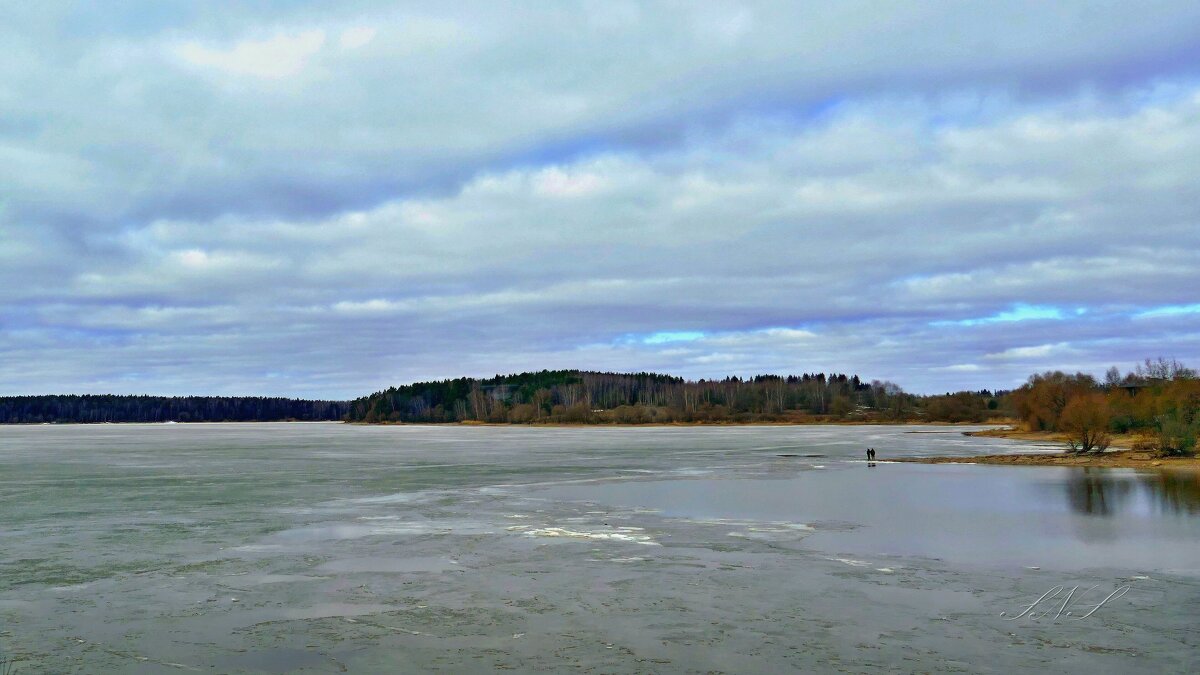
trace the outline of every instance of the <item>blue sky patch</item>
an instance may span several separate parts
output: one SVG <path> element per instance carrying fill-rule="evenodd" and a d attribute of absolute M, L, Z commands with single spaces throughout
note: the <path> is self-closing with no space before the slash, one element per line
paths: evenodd
<path fill-rule="evenodd" d="M 664 331 L 650 334 L 642 338 L 641 342 L 645 344 L 660 344 L 678 342 L 691 342 L 703 338 L 705 333 L 697 331 Z"/>
<path fill-rule="evenodd" d="M 1043 306 L 1018 303 L 1011 309 L 987 317 L 958 320 L 946 320 L 934 321 L 930 325 L 939 326 L 972 326 L 996 323 L 1025 321 L 1032 320 L 1061 320 L 1067 317 L 1063 311 L 1053 306 Z M 1074 314 L 1079 315 L 1085 312 L 1077 309 Z"/>

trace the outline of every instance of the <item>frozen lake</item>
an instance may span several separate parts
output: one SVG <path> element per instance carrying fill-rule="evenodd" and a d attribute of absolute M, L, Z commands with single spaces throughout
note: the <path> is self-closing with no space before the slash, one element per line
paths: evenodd
<path fill-rule="evenodd" d="M 1031 446 L 1007 440 L 963 437 L 963 427 L 692 427 L 670 428 L 370 427 L 331 424 L 0 426 L 0 656 L 16 660 L 15 673 L 302 672 L 314 673 L 552 671 L 603 673 L 845 671 L 1014 672 L 1195 672 L 1200 669 L 1196 604 L 1200 597 L 1200 482 L 1194 474 L 1023 467 L 920 465 L 861 461 L 869 445 L 888 457 L 1030 451 Z M 1063 591 L 1022 615 L 1024 609 L 1059 586 Z"/>

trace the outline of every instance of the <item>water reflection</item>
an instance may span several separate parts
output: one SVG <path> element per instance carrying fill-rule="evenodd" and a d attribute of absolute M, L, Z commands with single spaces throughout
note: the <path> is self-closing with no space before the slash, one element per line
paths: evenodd
<path fill-rule="evenodd" d="M 1127 511 L 1150 510 L 1161 513 L 1192 515 L 1200 514 L 1200 472 L 1184 471 L 1165 471 L 1127 474 L 1105 469 L 1086 468 L 1072 472 L 1065 485 L 1068 503 L 1075 512 L 1096 516 L 1113 516 Z"/>
<path fill-rule="evenodd" d="M 1184 513 L 1192 515 L 1200 514 L 1200 472 L 1186 471 L 1163 471 L 1158 473 L 1155 480 L 1151 482 L 1158 497 L 1158 502 L 1161 509 L 1168 512 L 1179 513 Z"/>

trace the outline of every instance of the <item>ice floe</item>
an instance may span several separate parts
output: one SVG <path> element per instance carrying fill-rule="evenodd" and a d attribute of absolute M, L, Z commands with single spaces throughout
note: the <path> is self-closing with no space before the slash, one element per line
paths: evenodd
<path fill-rule="evenodd" d="M 513 526 L 505 529 L 512 531 L 519 531 L 530 537 L 540 537 L 603 541 L 615 541 L 655 546 L 661 545 L 654 541 L 649 535 L 643 534 L 643 528 L 631 527 L 624 527 L 608 528 L 597 530 L 574 530 L 561 527 L 539 527 Z"/>

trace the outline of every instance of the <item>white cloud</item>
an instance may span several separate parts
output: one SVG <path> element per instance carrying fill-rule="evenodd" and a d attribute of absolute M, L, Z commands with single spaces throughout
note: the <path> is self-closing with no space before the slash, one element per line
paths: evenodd
<path fill-rule="evenodd" d="M 533 189 L 534 193 L 541 196 L 570 198 L 594 195 L 605 187 L 606 181 L 595 173 L 585 172 L 568 173 L 557 167 L 552 167 L 543 170 L 532 176 Z"/>
<path fill-rule="evenodd" d="M 356 26 L 344 30 L 340 33 L 338 41 L 340 48 L 350 50 L 357 49 L 366 46 L 374 40 L 378 32 L 375 28 L 366 26 Z"/>
<path fill-rule="evenodd" d="M 392 313 L 404 308 L 404 304 L 390 301 L 385 299 L 373 299 L 364 301 L 340 301 L 335 303 L 332 307 L 335 311 L 354 314 L 375 314 Z"/>
<path fill-rule="evenodd" d="M 244 39 L 226 46 L 206 44 L 198 41 L 187 41 L 175 46 L 175 54 L 189 65 L 216 69 L 233 75 L 246 75 L 263 78 L 282 78 L 295 75 L 303 71 L 311 58 L 321 50 L 326 40 L 325 30 L 310 29 L 291 33 L 281 32 L 263 39 Z M 360 29 L 352 29 L 342 33 L 341 42 L 344 47 L 355 47 L 365 45 L 373 35 L 365 36 Z"/>
<path fill-rule="evenodd" d="M 993 359 L 1038 359 L 1050 356 L 1063 351 L 1068 347 L 1067 343 L 1058 343 L 1054 344 L 1047 344 L 1032 346 L 1016 347 L 1010 348 L 998 353 L 987 354 L 984 358 Z"/>
<path fill-rule="evenodd" d="M 189 249 L 189 250 L 177 252 L 174 256 L 181 265 L 192 268 L 202 268 L 207 266 L 210 261 L 210 257 L 205 251 L 197 249 Z"/>
<path fill-rule="evenodd" d="M 938 367 L 933 370 L 952 372 L 977 372 L 983 370 L 983 367 L 977 364 L 955 364 L 947 366 Z"/>

